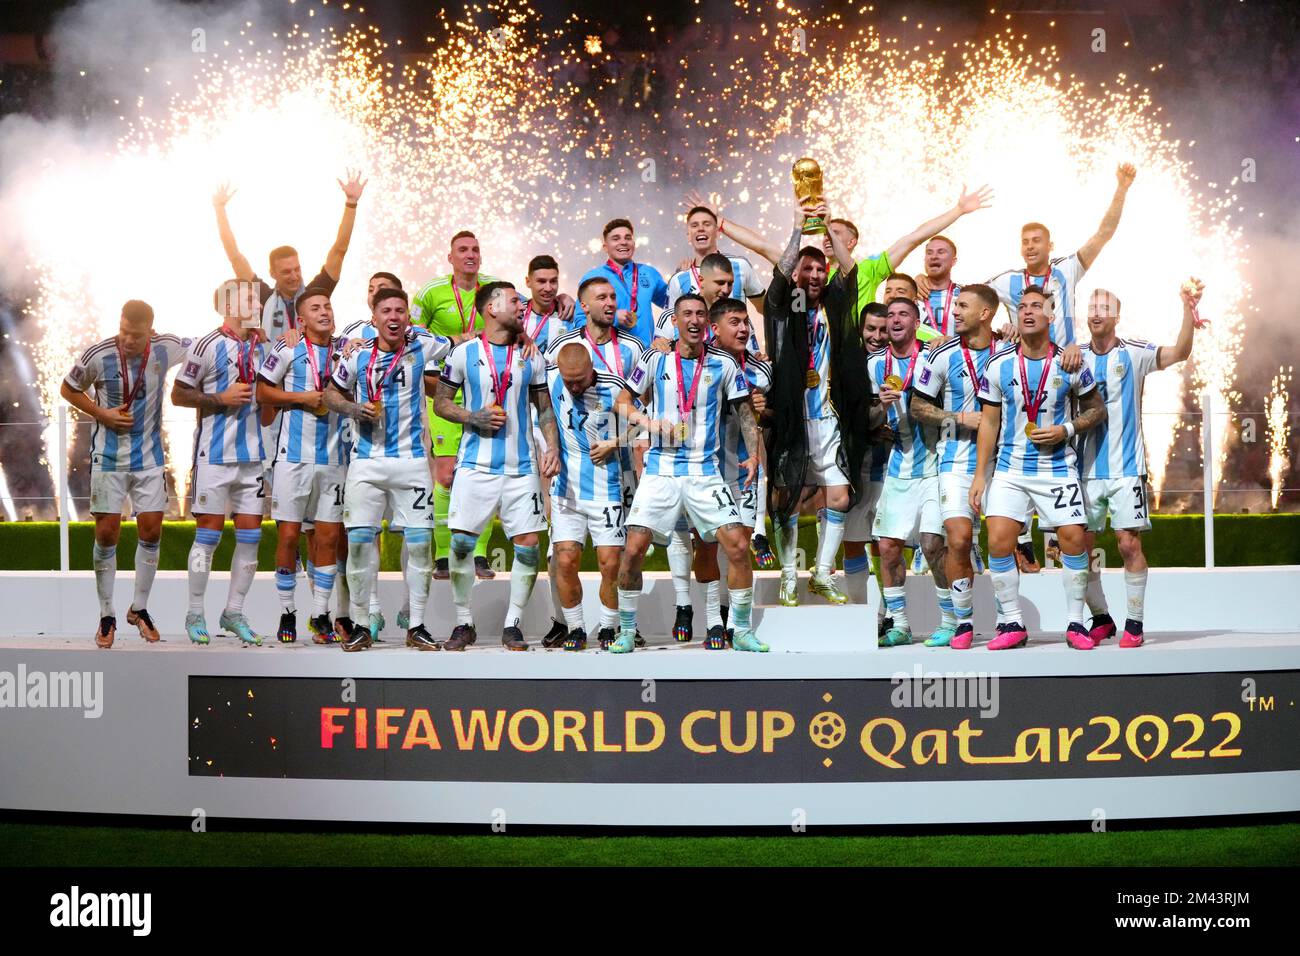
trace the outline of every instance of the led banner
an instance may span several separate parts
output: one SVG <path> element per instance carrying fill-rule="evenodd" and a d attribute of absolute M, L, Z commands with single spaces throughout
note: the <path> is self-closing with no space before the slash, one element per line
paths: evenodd
<path fill-rule="evenodd" d="M 1300 671 L 1077 677 L 1028 677 L 924 672 L 919 668 L 890 680 L 538 680 L 189 677 L 189 773 L 196 776 L 598 783 L 775 783 L 1084 778 L 1300 770 Z"/>

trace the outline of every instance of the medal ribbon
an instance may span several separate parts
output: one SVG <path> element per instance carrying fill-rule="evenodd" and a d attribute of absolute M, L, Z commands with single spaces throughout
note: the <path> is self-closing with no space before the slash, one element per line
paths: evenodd
<path fill-rule="evenodd" d="M 618 376 L 623 377 L 623 365 L 620 350 L 617 339 L 617 332 L 611 327 L 611 339 L 609 344 L 613 344 L 615 361 L 615 367 L 611 367 L 603 354 L 602 347 L 594 341 L 588 331 L 588 326 L 584 324 L 583 329 L 584 336 L 591 347 L 595 355 L 608 370 L 617 372 Z"/>
<path fill-rule="evenodd" d="M 630 304 L 627 310 L 634 313 L 638 312 L 638 305 L 637 296 L 639 268 L 635 261 L 631 261 L 632 271 L 630 290 L 621 268 L 611 259 L 607 259 L 606 267 L 613 272 L 618 283 L 628 294 Z"/>
<path fill-rule="evenodd" d="M 908 367 L 900 392 L 906 392 L 912 379 L 917 357 L 919 353 L 919 342 L 914 341 L 912 352 L 908 360 Z M 889 377 L 892 371 L 892 367 L 894 360 L 892 350 L 886 352 L 886 356 L 885 379 Z"/>
<path fill-rule="evenodd" d="M 307 359 L 312 378 L 313 390 L 322 392 L 325 380 L 330 376 L 330 351 L 332 343 L 325 344 L 326 356 L 323 373 L 316 357 L 316 350 L 317 346 L 308 339 L 305 339 Z"/>
<path fill-rule="evenodd" d="M 462 335 L 472 329 L 476 316 L 476 310 L 473 302 L 471 301 L 468 322 L 466 320 L 460 288 L 455 283 L 454 275 L 451 282 L 459 316 L 462 324 Z"/>
<path fill-rule="evenodd" d="M 924 303 L 932 323 L 942 335 L 947 335 L 951 303 L 956 285 L 950 281 L 944 297 L 944 301 L 939 319 L 936 318 L 928 296 Z"/>
<path fill-rule="evenodd" d="M 151 344 L 147 339 L 142 357 L 140 374 L 133 386 L 130 381 L 128 359 L 123 350 L 119 341 L 117 347 L 122 383 L 123 405 L 128 408 L 134 404 L 144 380 L 148 361 L 150 356 Z"/>
<path fill-rule="evenodd" d="M 972 357 L 963 340 L 961 345 L 961 349 L 970 377 L 972 384 L 972 396 L 978 391 L 980 378 L 975 362 Z M 993 345 L 991 341 L 988 350 L 988 355 L 990 360 L 993 352 Z M 987 367 L 988 359 L 986 359 L 985 366 Z"/>
<path fill-rule="evenodd" d="M 682 423 L 685 424 L 693 411 L 706 358 L 706 353 L 702 352 L 696 360 L 696 365 L 689 391 L 685 388 L 682 358 L 679 350 L 674 349 L 677 375 L 678 408 Z"/>
<path fill-rule="evenodd" d="M 256 359 L 254 350 L 257 342 L 257 333 L 251 333 L 247 339 L 242 340 L 227 328 L 223 326 L 222 333 L 236 342 L 237 355 L 236 360 L 238 381 L 242 384 L 251 384 L 254 380 L 256 371 L 255 366 Z"/>
<path fill-rule="evenodd" d="M 510 383 L 510 373 L 515 347 L 512 342 L 508 348 L 504 372 L 498 376 L 492 347 L 487 338 L 486 331 L 479 337 L 491 377 L 493 392 L 497 404 L 504 406 L 505 395 Z"/>
<path fill-rule="evenodd" d="M 1021 390 L 1026 414 L 1031 424 L 1036 424 L 1038 416 L 1045 398 L 1050 365 L 1056 353 L 1055 344 L 1049 343 L 1048 348 L 1048 353 L 1045 359 L 1039 381 L 1035 389 L 1034 397 L 1030 399 L 1027 376 L 1027 370 L 1022 346 L 1017 346 L 1017 352 L 1021 382 Z"/>
<path fill-rule="evenodd" d="M 526 304 L 526 308 L 521 325 L 522 324 L 528 337 L 535 340 L 545 324 L 551 317 L 555 316 L 558 311 L 558 306 L 549 313 L 545 314 L 539 314 L 538 320 L 536 325 L 530 333 L 528 331 L 528 322 L 529 318 L 533 313 L 533 304 L 530 299 Z"/>
<path fill-rule="evenodd" d="M 373 401 L 377 395 L 381 395 L 383 389 L 401 363 L 407 344 L 405 338 L 389 365 L 382 375 L 378 383 L 374 383 L 373 370 L 380 352 L 377 339 L 366 369 L 366 380 L 368 391 L 368 398 Z"/>

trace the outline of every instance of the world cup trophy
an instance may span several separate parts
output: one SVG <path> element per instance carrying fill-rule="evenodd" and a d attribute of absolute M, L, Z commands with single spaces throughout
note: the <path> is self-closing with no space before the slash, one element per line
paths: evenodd
<path fill-rule="evenodd" d="M 796 198 L 801 205 L 821 203 L 824 199 L 823 174 L 817 161 L 809 157 L 799 158 L 792 166 L 792 175 Z M 802 232 L 806 234 L 825 234 L 828 228 L 822 217 L 810 215 L 805 217 Z"/>

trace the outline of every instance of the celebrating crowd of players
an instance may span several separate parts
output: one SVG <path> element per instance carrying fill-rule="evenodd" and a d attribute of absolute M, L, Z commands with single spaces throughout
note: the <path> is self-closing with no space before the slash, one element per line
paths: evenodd
<path fill-rule="evenodd" d="M 670 278 L 637 259 L 633 223 L 617 218 L 603 227 L 605 262 L 583 275 L 574 298 L 561 293 L 559 264 L 548 254 L 530 260 L 524 290 L 481 273 L 479 240 L 466 230 L 450 239 L 450 271 L 410 297 L 393 272 L 375 272 L 367 285 L 368 316 L 337 332 L 332 301 L 365 182 L 349 172 L 339 233 L 319 274 L 304 284 L 296 250 L 284 245 L 269 253 L 271 283 L 259 279 L 236 243 L 227 215 L 228 187 L 213 197 L 220 236 L 235 275 L 213 294 L 221 325 L 194 341 L 154 332 L 152 308 L 136 299 L 123 306 L 119 334 L 87 348 L 65 379 L 62 397 L 93 419 L 91 490 L 100 647 L 112 647 L 116 628 L 113 594 L 121 516 L 128 498 L 137 520 L 135 593 L 126 619 L 150 642 L 160 638 L 147 606 L 156 567 L 165 501 L 161 420 L 168 371 L 179 365 L 170 399 L 198 414 L 189 498 L 197 528 L 189 559 L 188 638 L 207 645 L 206 588 L 226 519 L 236 529 L 228 595 L 218 625 L 248 645 L 262 642 L 242 609 L 255 574 L 266 498 L 278 532 L 275 584 L 282 608 L 278 640 L 297 640 L 296 583 L 304 535 L 312 640 L 354 651 L 369 647 L 386 626 L 376 587 L 381 527 L 400 533 L 406 601 L 396 618 L 411 648 L 462 651 L 478 639 L 469 600 L 475 579 L 494 576 L 484 546 L 494 517 L 514 546 L 503 647 L 528 649 L 521 625 L 547 539 L 554 622 L 541 644 L 581 652 L 588 644 L 578 569 L 589 538 L 601 576 L 596 643 L 618 654 L 645 644 L 636 626 L 644 559 L 652 544 L 666 546 L 676 597 L 675 639 L 694 639 L 691 572 L 706 591 L 706 648 L 767 651 L 752 630 L 753 566 L 780 568 L 780 604 L 799 604 L 796 533 L 800 513 L 818 514 L 818 541 L 806 589 L 833 603 L 866 602 L 869 548 L 879 554 L 881 647 L 911 644 L 904 549 L 919 549 L 932 573 L 941 622 L 926 645 L 971 648 L 978 523 L 985 516 L 998 625 L 988 649 L 1022 647 L 1028 639 L 1018 599 L 1019 559 L 1033 514 L 1059 541 L 1071 648 L 1089 649 L 1118 632 L 1087 554 L 1109 518 L 1124 559 L 1127 602 L 1121 647 L 1142 644 L 1146 566 L 1139 533 L 1149 528 L 1141 422 L 1143 377 L 1189 357 L 1201 285 L 1184 284 L 1182 332 L 1171 347 L 1116 336 L 1120 299 L 1098 288 L 1087 303 L 1088 341 L 1076 342 L 1075 286 L 1116 230 L 1135 169 L 1120 165 L 1114 197 L 1095 235 L 1071 255 L 1054 259 L 1048 227 L 1032 222 L 1021 229 L 1022 265 L 979 285 L 953 282 L 958 247 L 942 231 L 992 201 L 989 191 L 963 192 L 955 205 L 869 258 L 854 258 L 859 231 L 820 200 L 796 202 L 788 241 L 773 243 L 692 194 L 685 217 L 690 253 Z M 431 580 L 449 578 L 456 622 L 449 636 L 431 635 L 425 623 Z M 748 258 L 719 253 L 721 235 L 770 262 L 773 279 L 765 284 Z M 924 272 L 915 278 L 896 270 L 924 242 Z M 808 216 L 828 223 L 818 242 L 804 234 Z"/>

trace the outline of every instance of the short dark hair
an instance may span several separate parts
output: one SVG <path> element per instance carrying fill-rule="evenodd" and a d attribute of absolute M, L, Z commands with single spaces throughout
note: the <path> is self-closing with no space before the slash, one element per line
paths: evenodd
<path fill-rule="evenodd" d="M 697 301 L 706 308 L 706 312 L 708 307 L 702 295 L 694 292 L 687 292 L 679 296 L 674 304 L 673 311 L 675 315 L 680 306 L 684 301 L 689 300 Z"/>
<path fill-rule="evenodd" d="M 716 323 L 726 316 L 737 312 L 748 315 L 748 309 L 744 302 L 736 298 L 725 297 L 719 299 L 710 307 L 708 316 L 710 323 Z"/>
<path fill-rule="evenodd" d="M 123 305 L 121 315 L 122 319 L 133 323 L 146 321 L 152 323 L 154 319 L 154 311 L 149 304 L 141 300 L 129 300 Z"/>
<path fill-rule="evenodd" d="M 734 274 L 734 270 L 729 259 L 721 253 L 716 252 L 705 256 L 700 265 L 701 270 L 706 268 L 712 271 L 720 271 Z"/>
<path fill-rule="evenodd" d="M 847 219 L 843 218 L 833 218 L 828 221 L 828 225 L 833 224 L 841 224 L 851 233 L 855 240 L 860 238 L 859 230 L 854 223 Z"/>
<path fill-rule="evenodd" d="M 384 278 L 388 280 L 392 283 L 392 288 L 401 289 L 403 288 L 401 281 L 395 274 L 385 271 L 380 271 L 373 274 L 369 279 L 380 278 Z"/>
<path fill-rule="evenodd" d="M 1024 295 L 1033 293 L 1041 296 L 1046 299 L 1050 297 L 1046 290 L 1040 285 L 1036 284 L 1031 284 L 1023 289 L 1021 296 L 1022 299 Z"/>
<path fill-rule="evenodd" d="M 554 257 L 548 254 L 542 254 L 533 257 L 528 263 L 527 274 L 531 275 L 534 272 L 540 270 L 554 270 L 558 271 L 559 267 L 557 262 Z"/>
<path fill-rule="evenodd" d="M 697 205 L 691 208 L 687 213 L 685 218 L 688 222 L 696 213 L 702 212 L 710 216 L 716 223 L 718 219 L 716 212 L 707 206 Z"/>
<path fill-rule="evenodd" d="M 398 298 L 409 304 L 409 298 L 405 291 L 397 288 L 383 287 L 377 291 L 371 304 L 372 312 L 377 308 L 381 301 L 391 298 Z"/>
<path fill-rule="evenodd" d="M 485 315 L 485 306 L 498 291 L 505 289 L 515 292 L 516 288 L 511 282 L 497 280 L 487 283 L 480 288 L 475 297 L 475 309 L 481 315 Z"/>
<path fill-rule="evenodd" d="M 634 233 L 636 233 L 632 224 L 627 218 L 615 218 L 606 223 L 602 231 L 602 240 L 606 239 L 611 232 L 619 228 L 626 228 Z"/>
<path fill-rule="evenodd" d="M 449 241 L 449 248 L 453 247 L 458 240 L 464 238 L 471 238 L 477 241 L 477 237 L 472 231 L 466 230 L 461 230 L 454 234 Z"/>
<path fill-rule="evenodd" d="M 314 285 L 306 287 L 301 294 L 295 299 L 295 309 L 303 302 L 309 298 L 319 296 L 324 296 L 328 301 L 331 297 L 331 290 L 321 285 Z"/>
<path fill-rule="evenodd" d="M 954 242 L 948 237 L 939 233 L 938 235 L 933 236 L 926 242 L 941 241 L 947 243 L 952 251 L 953 256 L 955 257 L 957 253 L 957 248 Z"/>
<path fill-rule="evenodd" d="M 1021 230 L 1022 234 L 1029 231 L 1042 231 L 1050 242 L 1050 232 L 1047 226 L 1039 222 L 1028 222 L 1022 226 Z"/>
<path fill-rule="evenodd" d="M 886 283 L 892 280 L 905 281 L 912 287 L 914 294 L 919 292 L 915 279 L 906 273 L 898 272 L 893 272 L 886 277 L 885 281 Z"/>
<path fill-rule="evenodd" d="M 594 285 L 599 284 L 604 284 L 613 287 L 613 283 L 608 279 L 602 276 L 597 275 L 584 280 L 579 286 L 577 292 L 577 298 L 581 301 L 585 290 Z"/>
<path fill-rule="evenodd" d="M 1000 301 L 996 292 L 993 288 L 985 284 L 973 283 L 961 287 L 961 292 L 969 292 L 977 296 L 981 302 L 996 314 Z"/>
<path fill-rule="evenodd" d="M 860 318 L 865 322 L 866 317 L 869 315 L 882 318 L 887 315 L 887 308 L 884 304 L 875 302 L 869 302 L 862 310 Z"/>
<path fill-rule="evenodd" d="M 804 246 L 799 252 L 798 259 L 811 258 L 819 262 L 824 266 L 828 263 L 824 251 L 816 246 Z"/>
<path fill-rule="evenodd" d="M 914 300 L 903 297 L 896 297 L 889 300 L 886 304 L 886 309 L 898 303 L 903 303 L 910 307 L 913 312 L 915 317 L 919 319 L 919 308 Z"/>
<path fill-rule="evenodd" d="M 298 257 L 298 252 L 294 247 L 286 245 L 282 245 L 271 250 L 268 259 L 268 264 L 272 271 L 274 270 L 276 261 L 289 257 Z"/>

